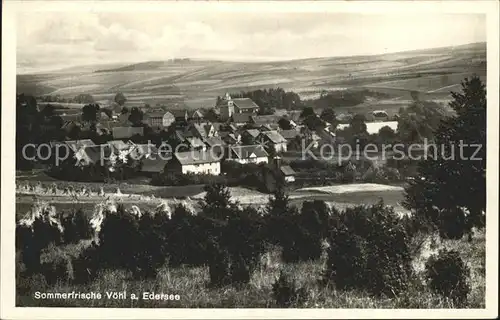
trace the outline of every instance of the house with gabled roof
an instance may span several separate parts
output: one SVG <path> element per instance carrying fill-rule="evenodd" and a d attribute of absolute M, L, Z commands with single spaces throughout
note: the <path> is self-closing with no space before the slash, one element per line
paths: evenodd
<path fill-rule="evenodd" d="M 286 152 L 287 150 L 287 140 L 276 131 L 263 131 L 265 132 L 261 132 L 261 133 L 257 139 L 265 145 L 269 147 L 273 147 L 276 152 Z"/>
<path fill-rule="evenodd" d="M 224 142 L 228 145 L 232 145 L 241 143 L 241 135 L 238 133 L 222 132 L 221 131 L 220 136 Z"/>
<path fill-rule="evenodd" d="M 113 141 L 108 141 L 106 144 L 110 147 L 111 153 L 112 153 L 117 156 L 125 157 L 129 155 L 131 145 L 120 140 L 111 140 Z"/>
<path fill-rule="evenodd" d="M 169 158 L 161 158 L 156 154 L 154 154 L 150 156 L 152 157 L 145 158 L 141 160 L 142 165 L 140 170 L 142 174 L 143 174 L 150 177 L 156 174 L 160 174 L 164 172 L 166 168 L 167 165 L 171 159 Z"/>
<path fill-rule="evenodd" d="M 259 106 L 253 101 L 249 98 L 238 98 L 232 99 L 230 95 L 228 93 L 217 103 L 216 107 L 220 112 L 220 116 L 223 121 L 227 121 L 235 114 L 257 114 L 259 110 Z"/>
<path fill-rule="evenodd" d="M 242 137 L 242 143 L 249 145 L 255 144 L 257 143 L 257 139 L 260 134 L 260 131 L 257 129 L 248 129 L 244 131 L 243 131 L 241 135 Z"/>
<path fill-rule="evenodd" d="M 197 137 L 189 137 L 191 138 L 186 138 L 185 142 L 191 150 L 201 150 L 205 151 L 207 148 L 203 140 Z"/>
<path fill-rule="evenodd" d="M 129 140 L 130 149 L 129 154 L 132 159 L 137 160 L 144 159 L 148 159 L 151 155 L 159 153 L 158 152 L 158 148 L 153 144 L 135 144 L 134 142 L 130 141 Z"/>
<path fill-rule="evenodd" d="M 221 156 L 210 150 L 204 151 L 200 151 L 192 150 L 194 151 L 180 152 L 176 152 L 168 163 L 167 166 L 167 171 L 185 174 L 204 174 L 219 175 L 221 172 L 221 168 L 220 164 Z"/>
<path fill-rule="evenodd" d="M 248 98 L 235 98 L 237 99 L 232 99 L 234 105 L 235 113 L 244 113 L 257 114 L 259 110 L 259 107 L 252 99 Z"/>
<path fill-rule="evenodd" d="M 98 163 L 104 164 L 105 160 L 110 158 L 112 151 L 111 147 L 107 143 L 102 145 L 98 145 L 84 146 L 77 151 L 74 156 L 75 160 L 75 164 L 78 166 L 86 166 L 92 164 L 100 164 Z"/>
<path fill-rule="evenodd" d="M 212 137 L 217 135 L 218 131 L 216 130 L 215 126 L 210 123 L 192 123 L 188 128 L 187 130 L 191 131 L 192 135 L 201 139 Z"/>
<path fill-rule="evenodd" d="M 146 122 L 149 126 L 157 128 L 167 128 L 175 122 L 175 115 L 168 111 L 157 111 L 155 112 L 149 112 L 144 114 L 144 122 Z"/>
<path fill-rule="evenodd" d="M 206 138 L 204 140 L 208 150 L 211 150 L 219 155 L 223 155 L 226 153 L 227 145 L 221 137 L 217 136 L 214 137 Z"/>
<path fill-rule="evenodd" d="M 188 121 L 189 117 L 187 110 L 172 109 L 174 110 L 169 110 L 170 113 L 173 114 L 174 117 L 176 122 L 185 123 Z"/>
<path fill-rule="evenodd" d="M 197 122 L 203 121 L 204 117 L 204 112 L 200 109 L 196 109 L 198 110 L 195 110 L 190 114 L 189 119 L 194 121 Z"/>
<path fill-rule="evenodd" d="M 262 163 L 268 163 L 268 154 L 262 145 L 239 145 L 237 146 L 230 146 L 229 149 L 228 155 L 226 159 L 227 160 L 235 161 L 242 164 L 255 163 L 255 164 Z"/>

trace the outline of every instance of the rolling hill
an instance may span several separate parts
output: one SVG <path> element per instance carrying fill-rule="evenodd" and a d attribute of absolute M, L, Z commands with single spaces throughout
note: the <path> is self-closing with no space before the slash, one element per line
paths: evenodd
<path fill-rule="evenodd" d="M 66 97 L 72 97 L 82 93 L 90 93 L 101 103 L 106 105 L 117 92 L 123 92 L 128 99 L 127 104 L 131 106 L 148 104 L 153 105 L 160 104 L 193 108 L 213 106 L 216 96 L 229 92 L 236 92 L 261 88 L 279 87 L 297 92 L 305 99 L 319 95 L 322 90 L 332 90 L 366 88 L 391 95 L 389 99 L 368 102 L 358 107 L 375 109 L 387 105 L 397 108 L 411 99 L 410 91 L 419 91 L 422 98 L 444 101 L 448 100 L 450 91 L 459 89 L 461 79 L 476 74 L 486 81 L 486 43 L 477 43 L 460 46 L 368 56 L 335 57 L 269 62 L 236 62 L 183 59 L 164 61 L 152 61 L 106 68 L 73 67 L 62 71 L 32 74 L 17 75 L 17 91 L 35 95 L 56 94 Z"/>

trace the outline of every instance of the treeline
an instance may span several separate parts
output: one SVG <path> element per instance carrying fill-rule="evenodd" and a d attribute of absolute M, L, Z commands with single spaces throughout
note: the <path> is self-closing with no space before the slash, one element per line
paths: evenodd
<path fill-rule="evenodd" d="M 44 95 L 36 98 L 38 101 L 43 102 L 48 102 L 69 103 L 76 103 L 80 104 L 95 103 L 94 97 L 90 94 L 80 94 L 72 98 L 66 98 L 62 97 L 59 95 Z"/>
<path fill-rule="evenodd" d="M 51 285 L 58 281 L 88 284 L 95 280 L 101 270 L 128 270 L 134 279 L 155 278 L 160 266 L 208 266 L 210 286 L 220 286 L 248 284 L 256 270 L 264 267 L 262 257 L 273 248 L 278 248 L 284 263 L 318 260 L 324 252 L 327 256 L 327 263 L 318 278 L 324 286 L 334 286 L 339 290 L 360 290 L 376 296 L 398 297 L 419 280 L 412 268 L 412 237 L 419 230 L 418 216 L 402 218 L 381 202 L 371 206 L 357 206 L 341 212 L 319 200 L 305 201 L 300 209 L 291 205 L 288 197 L 281 188 L 276 191 L 263 211 L 241 206 L 231 200 L 229 191 L 222 183 L 205 187 L 206 194 L 201 211 L 196 214 L 181 204 L 169 209 L 162 209 L 155 212 L 142 212 L 137 207 L 126 211 L 122 206 L 105 208 L 101 215 L 94 216 L 90 222 L 75 215 L 60 216 L 47 206 L 38 209 L 37 214 L 19 222 L 16 231 L 16 246 L 19 251 L 22 270 L 17 273 L 21 279 L 41 273 Z M 457 254 L 446 252 L 440 256 L 431 258 L 427 266 L 432 290 L 454 299 L 457 304 L 465 301 L 469 290 L 466 266 Z M 56 250 L 51 246 L 74 242 L 78 239 L 95 239 L 78 256 L 60 255 L 51 261 L 40 262 L 44 250 Z M 296 286 L 283 279 L 274 284 L 273 295 L 278 305 L 284 307 L 292 305 L 298 297 L 287 291 Z M 450 266 L 458 266 L 459 272 L 452 275 L 448 273 Z M 307 297 L 307 288 L 298 289 Z"/>
<path fill-rule="evenodd" d="M 255 103 L 261 107 L 260 113 L 265 114 L 272 114 L 276 109 L 296 110 L 300 110 L 306 107 L 311 107 L 323 109 L 327 108 L 344 107 L 354 106 L 365 102 L 367 97 L 386 98 L 390 95 L 366 89 L 362 89 L 350 90 L 351 89 L 329 91 L 323 90 L 318 98 L 302 100 L 297 92 L 289 91 L 279 88 L 261 89 L 250 91 L 242 91 L 238 93 L 231 93 L 231 98 L 251 98 Z M 223 98 L 217 97 L 218 102 Z"/>
<path fill-rule="evenodd" d="M 324 108 L 347 107 L 354 106 L 365 102 L 367 97 L 384 98 L 390 97 L 390 95 L 366 89 L 349 90 L 345 90 L 325 91 L 321 92 L 320 97 L 312 100 L 314 107 L 324 109 Z"/>

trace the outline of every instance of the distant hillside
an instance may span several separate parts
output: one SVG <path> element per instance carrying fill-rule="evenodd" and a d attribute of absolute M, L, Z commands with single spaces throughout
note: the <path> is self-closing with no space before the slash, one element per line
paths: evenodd
<path fill-rule="evenodd" d="M 318 96 L 322 90 L 336 90 L 348 88 L 366 88 L 392 96 L 384 101 L 372 101 L 370 105 L 358 106 L 362 108 L 376 108 L 378 104 L 405 104 L 410 98 L 410 91 L 418 91 L 425 98 L 444 101 L 448 99 L 450 91 L 459 89 L 460 81 L 474 74 L 481 76 L 485 81 L 486 71 L 486 43 L 476 43 L 469 45 L 368 56 L 336 57 L 268 62 L 233 62 L 180 59 L 164 61 L 154 61 L 100 68 L 80 68 L 77 74 L 73 71 L 17 76 L 17 91 L 32 94 L 58 94 L 64 97 L 72 97 L 82 93 L 91 93 L 101 104 L 107 104 L 117 92 L 123 92 L 128 99 L 127 104 L 131 106 L 148 104 L 152 105 L 161 104 L 174 107 L 212 107 L 217 95 L 222 95 L 226 92 L 236 92 L 266 88 L 279 87 L 297 92 L 304 98 Z"/>

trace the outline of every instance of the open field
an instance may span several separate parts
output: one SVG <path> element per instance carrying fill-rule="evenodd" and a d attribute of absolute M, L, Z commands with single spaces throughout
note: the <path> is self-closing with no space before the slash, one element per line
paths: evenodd
<path fill-rule="evenodd" d="M 234 92 L 264 88 L 281 87 L 287 90 L 294 90 L 305 98 L 317 96 L 323 90 L 354 89 L 367 88 L 374 91 L 390 94 L 391 99 L 399 99 L 402 105 L 411 99 L 410 91 L 419 91 L 422 99 L 445 100 L 449 97 L 449 91 L 456 89 L 462 79 L 475 74 L 485 78 L 486 72 L 486 43 L 478 43 L 451 48 L 443 48 L 370 56 L 339 57 L 271 62 L 234 62 L 191 60 L 167 61 L 153 61 L 114 68 L 72 68 L 51 73 L 30 75 L 26 74 L 18 75 L 17 80 L 18 92 L 40 95 L 45 94 L 59 94 L 64 97 L 72 97 L 82 93 L 90 93 L 104 105 L 110 102 L 114 94 L 122 91 L 129 99 L 128 106 L 165 104 L 169 106 L 181 106 L 190 108 L 213 107 L 217 95 L 223 95 L 226 91 Z M 364 109 L 372 105 L 374 109 L 400 109 L 396 104 L 387 103 L 385 99 L 378 101 L 373 101 L 359 107 Z"/>
<path fill-rule="evenodd" d="M 96 205 L 106 201 L 112 201 L 123 204 L 127 208 L 136 205 L 151 210 L 163 203 L 172 204 L 177 203 L 179 199 L 183 199 L 195 208 L 199 208 L 199 203 L 205 196 L 202 185 L 167 187 L 161 187 L 137 184 L 107 184 L 102 187 L 103 194 L 99 194 L 101 185 L 97 183 L 85 183 L 60 181 L 38 185 L 30 183 L 34 190 L 27 190 L 28 181 L 18 183 L 16 194 L 16 217 L 20 218 L 28 212 L 34 202 L 39 201 L 47 202 L 55 206 L 57 210 L 70 210 L 81 209 L 84 213 L 89 214 L 93 212 Z M 300 207 L 305 200 L 323 200 L 340 210 L 350 206 L 374 204 L 382 198 L 387 205 L 394 206 L 397 212 L 402 213 L 408 212 L 400 205 L 403 198 L 403 191 L 402 187 L 374 184 L 350 184 L 324 187 L 298 189 L 290 192 L 289 196 L 292 204 Z M 263 207 L 268 203 L 270 195 L 240 187 L 230 187 L 232 200 L 244 205 Z M 65 190 L 71 186 L 76 191 L 70 194 Z M 50 188 L 56 187 L 55 192 Z M 82 192 L 84 188 L 87 193 Z"/>

